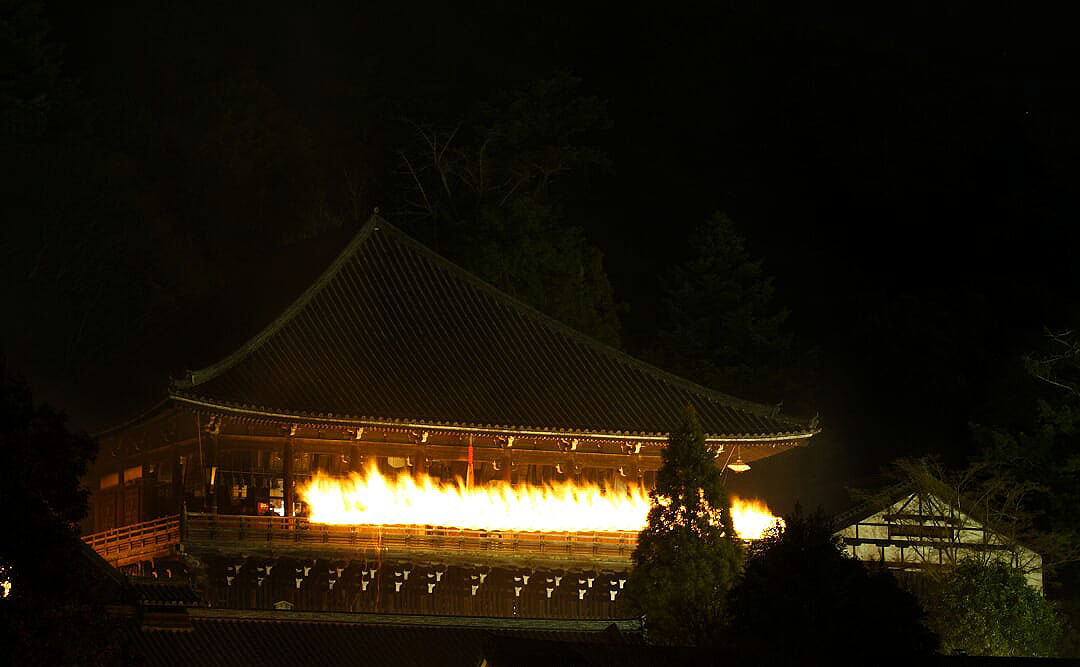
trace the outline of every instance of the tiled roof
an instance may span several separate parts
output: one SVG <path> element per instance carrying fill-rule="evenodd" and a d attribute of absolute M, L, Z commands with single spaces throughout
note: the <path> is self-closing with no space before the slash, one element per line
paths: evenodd
<path fill-rule="evenodd" d="M 756 439 L 809 437 L 816 430 L 805 423 L 780 416 L 775 409 L 731 398 L 674 376 L 575 332 L 465 272 L 379 218 L 372 219 L 317 282 L 274 322 L 225 360 L 173 384 L 172 398 L 220 409 L 282 417 L 365 423 L 393 423 L 548 432 L 617 435 L 666 435 L 688 403 L 693 404 L 709 436 Z"/>
<path fill-rule="evenodd" d="M 316 665 L 321 667 L 417 665 L 455 667 L 476 667 L 483 659 L 486 645 L 493 636 L 518 637 L 525 639 L 579 643 L 612 641 L 611 621 L 557 621 L 509 619 L 458 619 L 443 617 L 389 619 L 385 617 L 368 619 L 358 614 L 308 614 L 293 612 L 235 612 L 228 610 L 190 610 L 190 626 L 183 629 L 129 629 L 132 648 L 151 667 L 165 667 L 194 665 L 232 667 L 255 665 L 262 667 Z M 618 633 L 620 642 L 642 644 L 639 627 L 636 632 L 623 630 Z"/>
<path fill-rule="evenodd" d="M 835 530 L 841 530 L 856 523 L 860 522 L 899 501 L 912 493 L 914 489 L 909 483 L 900 482 L 877 490 L 874 495 L 857 503 L 845 510 L 835 515 L 831 519 Z"/>
<path fill-rule="evenodd" d="M 143 605 L 152 606 L 206 606 L 207 602 L 187 583 L 148 580 L 140 578 L 129 578 L 128 584 L 136 597 Z"/>
<path fill-rule="evenodd" d="M 739 664 L 716 648 L 629 644 L 616 641 L 604 642 L 557 641 L 498 635 L 490 637 L 484 648 L 484 664 L 489 667 L 551 667 L 555 665 L 571 665 L 575 667 L 671 667 L 675 665 L 708 665 Z"/>

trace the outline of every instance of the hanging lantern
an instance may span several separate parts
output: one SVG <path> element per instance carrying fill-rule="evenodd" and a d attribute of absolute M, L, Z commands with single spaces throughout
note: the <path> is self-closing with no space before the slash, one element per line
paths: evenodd
<path fill-rule="evenodd" d="M 751 466 L 744 462 L 741 457 L 737 459 L 726 467 L 736 473 L 742 473 L 747 471 L 751 469 Z"/>
<path fill-rule="evenodd" d="M 751 469 L 751 466 L 744 462 L 739 454 L 739 449 L 737 445 L 736 450 L 736 457 L 735 461 L 728 464 L 727 468 L 736 473 L 742 473 Z"/>

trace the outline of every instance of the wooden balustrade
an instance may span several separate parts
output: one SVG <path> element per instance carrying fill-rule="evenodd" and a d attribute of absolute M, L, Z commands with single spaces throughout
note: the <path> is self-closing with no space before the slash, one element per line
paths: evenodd
<path fill-rule="evenodd" d="M 188 513 L 182 518 L 175 515 L 86 536 L 84 540 L 109 562 L 136 562 L 140 556 L 149 557 L 181 542 L 197 544 L 264 546 L 269 548 L 284 547 L 342 550 L 381 550 L 385 551 L 455 553 L 478 555 L 534 556 L 562 560 L 585 560 L 628 561 L 636 543 L 636 532 L 530 532 L 466 529 L 416 525 L 334 525 L 313 523 L 302 517 L 265 517 Z"/>
<path fill-rule="evenodd" d="M 84 536 L 83 540 L 106 560 L 118 566 L 132 563 L 170 553 L 172 546 L 179 544 L 181 537 L 180 518 L 177 514 Z"/>
<path fill-rule="evenodd" d="M 261 542 L 269 545 L 320 545 L 345 548 L 437 552 L 459 552 L 524 555 L 533 554 L 559 558 L 578 559 L 628 560 L 636 544 L 636 532 L 567 533 L 479 530 L 417 525 L 337 525 L 313 523 L 302 517 L 259 517 L 192 513 L 187 515 L 185 541 L 223 544 L 233 542 Z"/>

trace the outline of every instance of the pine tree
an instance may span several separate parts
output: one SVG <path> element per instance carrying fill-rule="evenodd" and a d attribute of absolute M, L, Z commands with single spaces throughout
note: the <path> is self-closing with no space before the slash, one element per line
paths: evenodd
<path fill-rule="evenodd" d="M 783 330 L 789 313 L 775 304 L 773 278 L 764 275 L 761 261 L 752 259 L 740 234 L 727 216 L 717 213 L 693 236 L 689 260 L 675 269 L 666 286 L 666 322 L 660 334 L 662 365 L 711 387 L 758 400 L 774 400 L 776 392 L 788 390 L 779 375 L 793 360 L 791 336 Z"/>
<path fill-rule="evenodd" d="M 628 597 L 640 613 L 644 614 L 650 639 L 662 643 L 686 645 L 708 645 L 717 640 L 722 622 L 726 594 L 738 575 L 741 565 L 741 547 L 735 537 L 728 499 L 722 484 L 721 471 L 707 445 L 694 408 L 688 405 L 662 454 L 662 466 L 658 473 L 656 488 L 651 492 L 652 506 L 648 516 L 648 525 L 640 534 L 633 558 L 634 567 L 628 586 Z"/>
<path fill-rule="evenodd" d="M 928 606 L 931 626 L 941 635 L 944 652 L 963 651 L 971 655 L 1046 657 L 1055 655 L 1062 626 L 1052 604 L 1028 585 L 1023 575 L 1008 564 L 999 561 L 983 562 L 974 558 L 961 563 L 950 572 L 933 596 Z"/>
<path fill-rule="evenodd" d="M 558 75 L 487 103 L 467 121 L 443 132 L 418 124 L 416 146 L 401 152 L 401 204 L 394 216 L 413 234 L 469 271 L 543 312 L 592 337 L 617 347 L 619 343 L 618 309 L 600 250 L 588 239 L 579 217 L 575 217 L 572 191 L 587 188 L 590 173 L 607 169 L 608 159 L 604 153 L 589 146 L 591 135 L 607 123 L 606 105 L 597 98 L 578 94 L 579 81 L 570 75 Z"/>

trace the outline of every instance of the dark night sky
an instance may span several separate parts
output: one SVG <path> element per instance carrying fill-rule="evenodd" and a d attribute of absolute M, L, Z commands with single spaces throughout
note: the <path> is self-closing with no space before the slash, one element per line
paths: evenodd
<path fill-rule="evenodd" d="M 321 3 L 317 10 L 260 1 L 190 9 L 186 3 L 90 3 L 46 1 L 52 41 L 63 47 L 63 74 L 76 84 L 92 118 L 97 152 L 115 166 L 110 182 L 148 218 L 147 229 L 178 242 L 152 261 L 171 290 L 168 313 L 105 364 L 57 367 L 24 338 L 5 336 L 10 365 L 27 375 L 40 397 L 58 403 L 89 429 L 121 418 L 160 396 L 168 374 L 210 362 L 266 323 L 320 271 L 374 206 L 384 205 L 402 116 L 454 123 L 476 100 L 567 70 L 582 79 L 582 92 L 606 99 L 612 123 L 592 139 L 611 156 L 612 169 L 574 197 L 575 220 L 602 250 L 623 314 L 624 348 L 639 352 L 654 341 L 661 276 L 684 255 L 689 232 L 719 209 L 730 214 L 773 276 L 799 344 L 815 350 L 824 374 L 817 400 L 827 434 L 815 449 L 778 459 L 739 481 L 785 503 L 830 482 L 859 477 L 900 453 L 963 453 L 968 422 L 987 418 L 1002 403 L 997 386 L 1044 326 L 1068 326 L 1077 315 L 1076 224 L 1076 47 L 1061 16 L 1027 14 L 989 15 L 985 3 L 930 3 L 850 12 L 838 3 L 807 3 L 804 10 L 722 4 L 670 14 L 655 3 L 621 4 L 617 12 L 557 3 L 498 3 L 404 8 L 397 3 Z M 281 164 L 280 192 L 326 191 L 331 208 L 342 200 L 343 174 L 357 174 L 364 187 L 356 214 L 300 243 L 271 243 L 272 231 L 303 213 L 273 199 L 237 201 L 226 193 L 250 193 L 265 163 Z M 216 182 L 224 155 L 242 164 Z M 229 149 L 239 127 L 258 136 Z"/>

